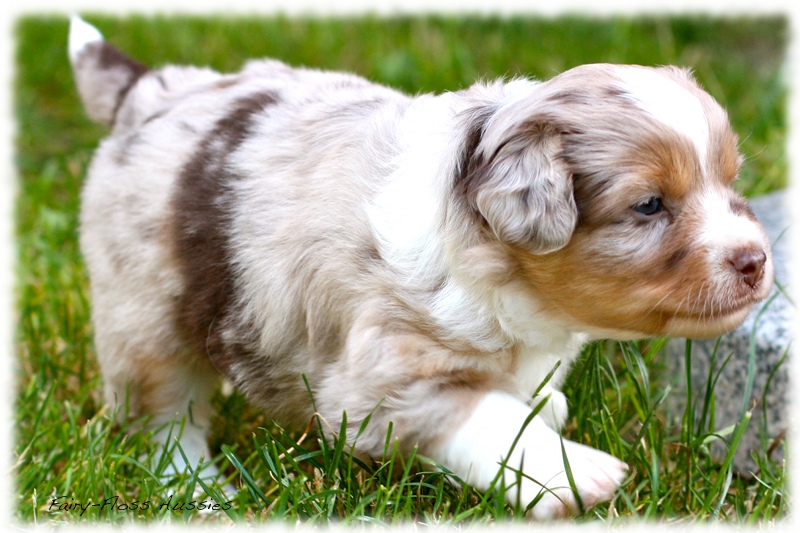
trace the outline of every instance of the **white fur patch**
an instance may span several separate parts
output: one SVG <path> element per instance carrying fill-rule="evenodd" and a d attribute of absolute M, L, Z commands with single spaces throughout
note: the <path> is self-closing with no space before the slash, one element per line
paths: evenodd
<path fill-rule="evenodd" d="M 575 344 L 572 340 L 573 331 L 569 324 L 552 316 L 542 309 L 538 300 L 534 297 L 523 283 L 519 281 L 513 281 L 497 289 L 495 301 L 497 319 L 504 331 L 513 338 L 520 341 L 526 346 L 536 347 L 544 351 L 559 352 L 563 351 L 565 346 L 568 352 L 577 351 L 582 343 Z"/>
<path fill-rule="evenodd" d="M 703 196 L 702 202 L 704 217 L 704 221 L 699 238 L 701 245 L 708 248 L 709 252 L 715 258 L 733 250 L 750 247 L 762 249 L 769 249 L 760 226 L 752 220 L 731 211 L 729 195 L 714 189 L 708 189 Z M 720 264 L 725 263 L 717 258 L 714 264 Z"/>
<path fill-rule="evenodd" d="M 503 458 L 508 458 L 503 475 L 507 500 L 512 503 L 519 500 L 524 507 L 542 493 L 542 498 L 531 511 L 535 518 L 546 519 L 561 517 L 576 509 L 576 502 L 569 485 L 562 456 L 562 444 L 569 460 L 577 489 L 584 504 L 588 506 L 611 498 L 626 474 L 627 465 L 603 452 L 563 439 L 538 416 L 531 420 L 510 455 L 509 450 L 531 411 L 525 404 L 505 393 L 491 392 L 486 394 L 460 429 L 438 451 L 434 458 L 440 461 L 467 482 L 483 490 L 488 489 L 498 473 Z M 518 470 L 525 474 L 519 480 Z"/>
<path fill-rule="evenodd" d="M 654 70 L 637 68 L 620 68 L 617 73 L 624 83 L 622 88 L 628 92 L 637 106 L 668 126 L 686 135 L 695 145 L 701 162 L 705 167 L 705 163 L 709 134 L 709 126 L 702 106 L 699 100 L 687 90 L 674 81 L 661 75 Z"/>
<path fill-rule="evenodd" d="M 68 47 L 70 60 L 74 63 L 77 59 L 80 53 L 88 44 L 104 40 L 102 35 L 96 28 L 82 20 L 78 15 L 72 15 L 71 20 L 69 34 L 69 40 Z"/>
<path fill-rule="evenodd" d="M 439 276 L 442 270 L 441 259 L 441 245 L 437 230 L 443 216 L 441 209 L 448 184 L 446 180 L 451 174 L 452 168 L 441 168 L 453 164 L 447 156 L 453 151 L 453 124 L 455 113 L 451 107 L 452 95 L 444 94 L 436 97 L 424 96 L 414 102 L 407 110 L 398 129 L 398 140 L 402 148 L 397 162 L 397 170 L 392 174 L 371 205 L 367 207 L 371 223 L 380 241 L 382 255 L 394 266 L 411 278 Z"/>
<path fill-rule="evenodd" d="M 473 338 L 472 342 L 478 349 L 488 352 L 498 352 L 508 347 L 508 339 L 504 336 L 497 335 L 496 322 L 491 308 L 487 305 L 471 291 L 467 289 L 456 281 L 450 278 L 445 283 L 431 303 L 431 315 L 435 321 L 462 338 Z"/>

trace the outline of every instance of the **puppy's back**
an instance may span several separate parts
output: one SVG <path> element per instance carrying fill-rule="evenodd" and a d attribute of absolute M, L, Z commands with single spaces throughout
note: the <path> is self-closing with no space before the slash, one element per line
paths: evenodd
<path fill-rule="evenodd" d="M 182 354 L 192 366 L 209 355 L 220 370 L 257 352 L 273 360 L 259 363 L 271 373 L 270 381 L 280 384 L 283 376 L 313 373 L 314 353 L 330 355 L 338 321 L 346 320 L 353 303 L 317 295 L 365 293 L 377 287 L 359 282 L 378 254 L 363 209 L 392 168 L 397 149 L 394 128 L 409 98 L 352 75 L 291 68 L 275 60 L 251 61 L 240 72 L 227 75 L 192 67 L 147 68 L 113 49 L 90 25 L 74 20 L 70 54 L 82 100 L 90 117 L 113 128 L 97 150 L 83 192 L 81 215 L 81 244 L 91 278 L 98 350 L 106 379 L 112 384 L 106 395 L 122 397 L 130 372 L 121 361 L 128 359 L 154 360 Z M 292 404 L 291 394 L 308 395 L 296 378 L 290 390 L 275 395 Z M 365 182 L 362 176 L 374 176 L 375 182 Z"/>

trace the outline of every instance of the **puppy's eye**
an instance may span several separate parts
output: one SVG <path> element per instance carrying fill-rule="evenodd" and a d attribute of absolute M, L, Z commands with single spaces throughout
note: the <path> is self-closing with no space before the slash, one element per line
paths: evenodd
<path fill-rule="evenodd" d="M 661 198 L 655 197 L 650 197 L 647 201 L 639 203 L 633 206 L 633 208 L 636 212 L 646 216 L 651 216 L 661 211 L 663 207 Z"/>

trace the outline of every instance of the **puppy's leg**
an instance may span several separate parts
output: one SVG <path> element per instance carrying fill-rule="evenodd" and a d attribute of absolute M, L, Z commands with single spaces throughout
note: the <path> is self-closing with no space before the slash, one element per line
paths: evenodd
<path fill-rule="evenodd" d="M 102 350 L 102 341 L 97 346 L 104 379 L 106 400 L 112 407 L 117 409 L 119 418 L 135 418 L 146 417 L 146 429 L 154 430 L 154 438 L 170 456 L 170 462 L 164 471 L 166 477 L 185 471 L 187 465 L 194 469 L 202 456 L 206 463 L 212 458 L 206 443 L 206 436 L 213 411 L 210 401 L 219 379 L 216 372 L 207 361 L 193 357 L 167 346 L 160 352 L 137 350 L 128 344 L 121 349 Z M 102 339 L 102 334 L 97 334 L 98 340 Z M 157 452 L 156 461 L 161 456 Z M 209 469 L 208 474 L 216 473 Z"/>
<path fill-rule="evenodd" d="M 506 459 L 503 475 L 509 502 L 519 501 L 524 506 L 541 496 L 530 512 L 536 519 L 549 519 L 565 516 L 578 510 L 578 505 L 568 480 L 562 454 L 562 442 L 572 473 L 578 495 L 586 508 L 610 499 L 626 474 L 627 466 L 617 459 L 603 452 L 562 438 L 537 415 L 528 424 L 509 456 L 509 451 L 531 410 L 521 402 L 506 393 L 490 392 L 485 394 L 457 431 L 439 447 L 431 451 L 432 456 L 467 482 L 480 489 L 487 489 L 499 471 L 501 460 Z"/>
<path fill-rule="evenodd" d="M 211 397 L 218 383 L 218 374 L 204 362 L 186 361 L 181 365 L 166 366 L 160 361 L 155 363 L 151 372 L 147 372 L 140 382 L 143 387 L 138 390 L 140 394 L 139 402 L 144 408 L 144 412 L 150 416 L 149 428 L 155 429 L 154 440 L 161 444 L 170 461 L 163 473 L 166 478 L 198 467 L 202 458 L 204 465 L 203 478 L 216 478 L 218 473 L 216 466 L 209 464 L 212 456 L 207 444 L 207 436 L 213 411 L 211 404 Z"/>
<path fill-rule="evenodd" d="M 524 402 L 500 390 L 508 383 L 502 378 L 502 366 L 494 360 L 455 353 L 425 336 L 366 326 L 352 331 L 346 356 L 317 389 L 317 407 L 334 430 L 340 428 L 342 411 L 347 413 L 348 443 L 365 453 L 379 458 L 385 450 L 388 425 L 392 424 L 392 437 L 405 452 L 417 446 L 420 453 L 435 460 L 478 489 L 486 490 L 500 470 L 500 462 L 506 457 L 508 467 L 503 472 L 508 500 L 526 505 L 542 494 L 531 514 L 537 518 L 555 518 L 577 510 L 578 506 L 569 485 L 562 455 L 562 439 L 539 414 L 529 423 L 510 456 L 512 444 L 532 411 Z M 610 455 L 567 440 L 563 441 L 579 496 L 585 507 L 610 499 L 626 474 L 627 466 Z M 517 485 L 515 471 L 521 468 L 523 481 Z M 354 441 L 368 415 L 371 421 Z M 554 410 L 551 423 L 563 416 Z"/>

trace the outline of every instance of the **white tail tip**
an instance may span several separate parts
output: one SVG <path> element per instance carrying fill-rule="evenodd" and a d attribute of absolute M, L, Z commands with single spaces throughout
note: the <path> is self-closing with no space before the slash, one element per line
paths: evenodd
<path fill-rule="evenodd" d="M 69 58 L 74 64 L 81 52 L 88 44 L 99 41 L 103 41 L 103 36 L 95 27 L 87 23 L 77 15 L 72 15 L 70 20 L 69 41 Z"/>

